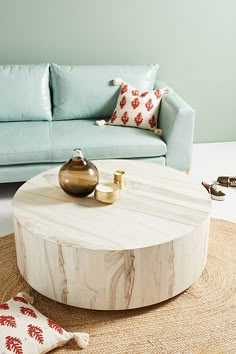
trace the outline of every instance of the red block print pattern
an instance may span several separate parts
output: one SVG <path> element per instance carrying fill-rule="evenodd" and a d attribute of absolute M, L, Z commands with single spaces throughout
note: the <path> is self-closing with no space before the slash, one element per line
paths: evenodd
<path fill-rule="evenodd" d="M 147 109 L 147 111 L 150 111 L 153 107 L 152 99 L 150 98 L 145 105 Z"/>
<path fill-rule="evenodd" d="M 59 325 L 53 321 L 49 319 L 47 321 L 49 327 L 56 330 L 59 334 L 63 334 L 63 330 L 60 325 Z"/>
<path fill-rule="evenodd" d="M 114 111 L 111 117 L 110 122 L 112 123 L 116 120 L 117 116 L 117 111 Z"/>
<path fill-rule="evenodd" d="M 5 345 L 7 350 L 8 350 L 16 354 L 23 354 L 22 345 L 22 343 L 20 339 L 16 337 L 8 336 L 7 335 Z"/>
<path fill-rule="evenodd" d="M 139 90 L 132 90 L 132 95 L 135 96 L 139 96 Z"/>
<path fill-rule="evenodd" d="M 0 311 L 1 309 L 4 310 L 8 310 L 9 309 L 9 305 L 6 303 L 2 303 L 4 304 L 0 304 Z"/>
<path fill-rule="evenodd" d="M 22 297 L 16 296 L 12 298 L 14 299 L 13 300 L 17 302 L 21 302 L 27 304 L 29 303 Z"/>
<path fill-rule="evenodd" d="M 141 92 L 139 89 L 133 87 L 127 83 L 123 83 L 121 87 L 120 94 L 117 101 L 116 107 L 108 123 L 116 125 L 134 127 L 144 129 L 152 130 L 154 131 L 157 125 L 158 113 L 162 98 L 164 94 L 170 92 L 169 88 L 156 89 L 154 90 Z"/>
<path fill-rule="evenodd" d="M 13 301 L 13 297 L 4 303 L 0 304 L 0 354 L 22 354 L 45 353 L 59 346 L 63 345 L 71 339 L 74 336 L 78 344 L 81 348 L 87 345 L 87 333 L 85 338 L 86 342 L 81 342 L 82 338 L 79 333 L 78 336 L 64 330 L 60 325 L 46 317 L 33 307 L 29 302 L 33 302 L 33 298 L 28 295 L 21 292 L 16 295 Z M 30 300 L 26 302 L 25 298 Z"/>
<path fill-rule="evenodd" d="M 150 127 L 153 128 L 154 128 L 156 124 L 156 120 L 154 114 L 149 120 Z"/>
<path fill-rule="evenodd" d="M 20 312 L 24 315 L 26 315 L 33 318 L 37 318 L 37 316 L 35 312 L 30 308 L 24 307 L 20 307 Z"/>
<path fill-rule="evenodd" d="M 129 120 L 128 112 L 127 111 L 125 112 L 124 113 L 121 118 L 121 122 L 122 121 L 124 125 L 127 124 L 127 123 Z"/>
<path fill-rule="evenodd" d="M 133 108 L 134 109 L 135 109 L 140 105 L 140 101 L 139 101 L 138 97 L 134 99 L 131 103 L 131 104 Z"/>
<path fill-rule="evenodd" d="M 28 327 L 28 335 L 32 338 L 33 338 L 41 344 L 45 343 L 44 342 L 43 334 L 43 330 L 40 327 L 30 324 L 26 327 Z"/>
<path fill-rule="evenodd" d="M 123 108 L 126 104 L 126 98 L 124 95 L 121 101 L 120 102 L 120 106 L 122 110 Z"/>
<path fill-rule="evenodd" d="M 161 90 L 155 90 L 154 93 L 158 100 L 159 99 L 162 97 L 162 94 Z"/>
<path fill-rule="evenodd" d="M 123 85 L 121 89 L 121 94 L 123 94 L 127 92 L 128 90 L 128 85 L 126 84 L 127 85 Z"/>
<path fill-rule="evenodd" d="M 16 325 L 15 318 L 12 316 L 6 316 L 2 315 L 4 316 L 0 316 L 0 326 L 16 327 Z"/>
<path fill-rule="evenodd" d="M 135 122 L 137 125 L 138 126 L 142 123 L 143 119 L 142 117 L 142 113 L 140 113 L 142 112 L 138 113 L 134 120 L 135 120 Z"/>

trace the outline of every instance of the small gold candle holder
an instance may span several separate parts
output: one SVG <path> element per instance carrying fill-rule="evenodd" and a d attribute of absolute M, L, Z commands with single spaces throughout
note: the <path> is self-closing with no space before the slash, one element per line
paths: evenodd
<path fill-rule="evenodd" d="M 118 189 L 123 189 L 125 185 L 124 181 L 124 177 L 125 171 L 121 170 L 116 170 L 114 173 L 114 183 L 120 188 Z"/>
<path fill-rule="evenodd" d="M 95 191 L 95 199 L 99 201 L 107 204 L 111 204 L 115 202 L 115 201 L 119 199 L 119 187 L 115 184 L 111 182 L 104 182 L 106 183 L 101 183 L 96 186 Z"/>

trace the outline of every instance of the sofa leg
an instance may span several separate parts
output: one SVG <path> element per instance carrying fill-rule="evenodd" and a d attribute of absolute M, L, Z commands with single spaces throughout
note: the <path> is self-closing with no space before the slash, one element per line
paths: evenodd
<path fill-rule="evenodd" d="M 184 172 L 188 175 L 189 175 L 190 171 L 191 170 L 185 170 Z"/>

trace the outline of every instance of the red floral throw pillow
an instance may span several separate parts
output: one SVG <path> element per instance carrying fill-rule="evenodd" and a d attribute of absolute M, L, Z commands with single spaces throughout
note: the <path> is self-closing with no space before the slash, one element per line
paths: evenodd
<path fill-rule="evenodd" d="M 121 86 L 120 93 L 118 98 L 116 107 L 108 123 L 108 124 L 115 125 L 127 126 L 136 127 L 144 129 L 155 130 L 157 125 L 158 114 L 162 97 L 164 93 L 167 93 L 171 90 L 167 88 L 157 89 L 150 92 L 141 92 L 128 84 L 123 82 Z"/>
<path fill-rule="evenodd" d="M 0 353 L 8 354 L 12 353 L 19 354 L 33 354 L 46 353 L 55 348 L 63 345 L 73 337 L 81 349 L 88 345 L 89 337 L 88 333 L 75 333 L 67 332 L 59 325 L 52 320 L 44 316 L 31 305 L 33 299 L 28 294 L 20 293 L 7 302 L 0 305 Z"/>

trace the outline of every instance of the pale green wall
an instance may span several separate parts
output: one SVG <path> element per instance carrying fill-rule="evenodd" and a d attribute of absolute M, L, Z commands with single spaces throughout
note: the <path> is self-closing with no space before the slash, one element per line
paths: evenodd
<path fill-rule="evenodd" d="M 0 0 L 0 64 L 13 63 L 32 63 L 49 62 L 77 64 L 101 64 L 112 63 L 116 64 L 159 63 L 161 67 L 159 73 L 160 78 L 164 80 L 180 94 L 196 109 L 195 142 L 236 140 L 236 14 L 236 0 L 230 0 L 169 0 L 164 1 L 156 0 L 49 0 Z"/>

